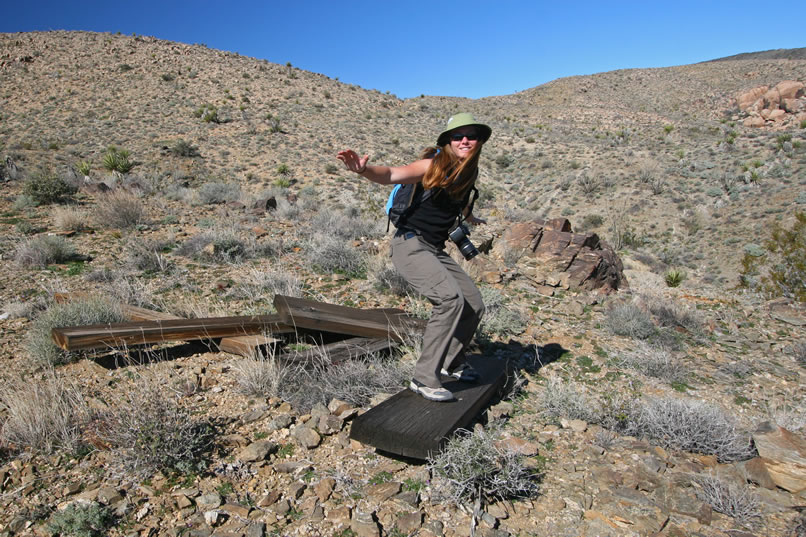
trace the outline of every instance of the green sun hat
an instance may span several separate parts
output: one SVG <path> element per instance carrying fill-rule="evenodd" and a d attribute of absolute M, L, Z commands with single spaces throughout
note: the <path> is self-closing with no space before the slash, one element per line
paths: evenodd
<path fill-rule="evenodd" d="M 466 126 L 474 126 L 479 130 L 480 142 L 484 143 L 488 140 L 493 130 L 488 126 L 477 122 L 472 114 L 468 113 L 458 113 L 451 117 L 448 121 L 446 130 L 440 134 L 437 140 L 437 145 L 442 146 L 448 143 L 450 132 L 455 129 Z"/>

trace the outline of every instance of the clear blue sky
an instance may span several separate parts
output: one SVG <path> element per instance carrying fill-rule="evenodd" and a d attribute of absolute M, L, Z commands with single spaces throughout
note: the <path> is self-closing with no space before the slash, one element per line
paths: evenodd
<path fill-rule="evenodd" d="M 7 2 L 0 17 L 0 32 L 51 30 L 80 30 L 145 35 L 173 41 L 196 43 L 313 71 L 369 89 L 388 91 L 403 98 L 427 94 L 476 98 L 517 92 L 561 77 L 588 74 L 624 68 L 660 67 L 687 64 L 740 53 L 781 48 L 806 48 L 806 2 L 787 2 L 774 9 L 759 1 L 596 1 L 554 2 L 510 0 L 426 2 L 418 1 L 333 2 L 321 0 L 260 1 L 256 0 L 205 1 L 30 0 Z"/>

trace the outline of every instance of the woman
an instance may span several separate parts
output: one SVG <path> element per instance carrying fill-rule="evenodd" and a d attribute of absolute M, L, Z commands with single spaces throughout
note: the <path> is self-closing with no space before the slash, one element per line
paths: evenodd
<path fill-rule="evenodd" d="M 454 395 L 442 386 L 440 374 L 466 382 L 479 381 L 479 374 L 465 363 L 465 352 L 483 315 L 484 307 L 481 295 L 473 281 L 443 249 L 449 233 L 455 226 L 460 213 L 470 223 L 486 223 L 472 215 L 471 192 L 478 174 L 478 161 L 482 146 L 491 135 L 491 127 L 476 122 L 471 114 L 461 112 L 449 119 L 446 130 L 438 136 L 436 147 L 426 149 L 421 159 L 405 166 L 395 167 L 368 165 L 369 155 L 361 157 L 353 150 L 340 151 L 337 156 L 349 170 L 373 182 L 384 185 L 422 183 L 423 189 L 430 189 L 430 195 L 415 198 L 404 222 L 400 224 L 391 242 L 391 257 L 396 268 L 414 289 L 428 299 L 433 305 L 432 315 L 425 330 L 421 356 L 416 365 L 409 388 L 427 399 L 435 401 L 452 401 Z"/>

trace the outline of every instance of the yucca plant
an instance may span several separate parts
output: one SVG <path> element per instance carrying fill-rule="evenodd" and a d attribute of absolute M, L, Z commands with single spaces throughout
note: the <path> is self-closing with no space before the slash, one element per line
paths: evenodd
<path fill-rule="evenodd" d="M 664 277 L 666 283 L 668 287 L 678 287 L 686 277 L 686 273 L 684 271 L 677 269 L 671 269 L 667 271 Z"/>

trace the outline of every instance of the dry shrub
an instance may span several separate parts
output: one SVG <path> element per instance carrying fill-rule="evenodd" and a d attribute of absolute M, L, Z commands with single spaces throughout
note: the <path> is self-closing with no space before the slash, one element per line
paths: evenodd
<path fill-rule="evenodd" d="M 484 305 L 484 313 L 475 335 L 481 339 L 489 340 L 495 337 L 503 337 L 520 334 L 526 327 L 527 319 L 521 311 L 512 306 L 508 298 L 499 289 L 485 286 L 480 289 Z"/>
<path fill-rule="evenodd" d="M 122 189 L 115 189 L 100 197 L 94 211 L 95 221 L 100 228 L 127 229 L 146 222 L 146 208 L 141 198 L 132 192 Z"/>
<path fill-rule="evenodd" d="M 670 384 L 685 382 L 688 378 L 689 374 L 685 365 L 678 359 L 674 357 L 671 350 L 663 347 L 654 347 L 639 341 L 632 350 L 625 351 L 622 355 L 614 359 L 614 365 L 618 368 L 629 368 L 648 376 L 660 379 Z"/>
<path fill-rule="evenodd" d="M 270 270 L 250 269 L 241 280 L 229 290 L 228 295 L 237 299 L 244 299 L 254 303 L 264 301 L 271 303 L 275 295 L 302 297 L 302 281 L 292 273 L 279 269 Z"/>
<path fill-rule="evenodd" d="M 87 230 L 89 217 L 86 211 L 70 207 L 59 206 L 54 209 L 53 214 L 53 220 L 56 228 L 65 231 L 74 231 L 78 232 Z"/>
<path fill-rule="evenodd" d="M 671 448 L 717 456 L 721 462 L 751 459 L 755 452 L 748 433 L 740 428 L 734 419 L 721 408 L 700 400 L 691 400 L 669 397 L 648 398 L 634 406 L 630 415 L 628 428 L 633 435 L 645 437 L 664 448 Z"/>
<path fill-rule="evenodd" d="M 525 457 L 506 447 L 497 431 L 489 431 L 479 428 L 474 431 L 459 430 L 456 435 L 441 452 L 428 460 L 428 467 L 434 474 L 433 491 L 437 499 L 458 505 L 466 502 L 506 500 L 535 497 L 538 493 L 540 473 L 524 464 Z"/>
<path fill-rule="evenodd" d="M 313 268 L 319 273 L 333 273 L 344 274 L 352 278 L 365 278 L 368 262 L 366 254 L 353 246 L 345 240 L 327 233 L 321 233 L 313 236 L 306 247 L 306 255 Z"/>
<path fill-rule="evenodd" d="M 191 411 L 181 406 L 176 396 L 161 385 L 156 377 L 144 376 L 139 378 L 122 393 L 111 409 L 98 418 L 95 433 L 98 438 L 119 454 L 119 460 L 127 470 L 138 476 L 150 475 L 158 471 L 187 473 L 202 469 L 204 457 L 212 445 L 213 429 L 209 423 L 194 416 Z"/>
<path fill-rule="evenodd" d="M 83 397 L 77 386 L 50 371 L 40 380 L 17 381 L 0 386 L 0 403 L 4 411 L 5 419 L 0 430 L 0 440 L 4 446 L 13 446 L 19 449 L 27 448 L 34 452 L 45 453 L 65 452 L 69 454 L 76 453 L 83 446 L 82 431 L 89 419 L 89 410 Z"/>
<path fill-rule="evenodd" d="M 550 377 L 541 391 L 536 404 L 539 416 L 546 421 L 557 423 L 561 418 L 580 419 L 590 422 L 598 422 L 599 420 L 596 410 L 600 406 L 594 398 L 583 385 L 570 381 L 564 381 L 558 377 Z"/>
<path fill-rule="evenodd" d="M 380 291 L 388 291 L 397 296 L 406 296 L 414 291 L 411 286 L 393 265 L 384 259 L 375 258 L 370 263 L 370 267 L 368 273 L 368 277 L 373 283 L 374 288 Z"/>
<path fill-rule="evenodd" d="M 26 268 L 44 268 L 51 264 L 67 262 L 76 258 L 76 251 L 72 244 L 63 237 L 51 235 L 42 235 L 20 244 L 16 249 L 14 256 L 15 262 L 19 265 Z"/>
<path fill-rule="evenodd" d="M 657 329 L 653 323 L 649 314 L 634 303 L 618 303 L 609 308 L 606 314 L 605 321 L 605 325 L 613 334 L 630 337 L 636 339 L 646 340 L 656 335 Z"/>
<path fill-rule="evenodd" d="M 696 494 L 701 500 L 707 503 L 716 511 L 728 515 L 741 524 L 750 526 L 761 519 L 760 500 L 746 485 L 739 485 L 725 481 L 713 475 L 693 475 L 693 481 L 697 486 Z"/>
<path fill-rule="evenodd" d="M 324 347 L 314 347 L 315 357 L 308 364 L 284 362 L 270 350 L 267 354 L 240 361 L 235 367 L 237 381 L 241 391 L 249 395 L 279 397 L 289 402 L 302 412 L 308 412 L 316 403 L 328 404 L 334 397 L 358 406 L 366 405 L 372 397 L 380 393 L 390 393 L 398 391 L 411 377 L 414 362 L 372 354 L 334 364 Z"/>
<path fill-rule="evenodd" d="M 97 296 L 92 296 L 65 303 L 54 304 L 34 321 L 28 333 L 25 345 L 26 350 L 33 359 L 40 364 L 48 366 L 68 363 L 75 360 L 81 355 L 81 351 L 65 351 L 58 347 L 53 341 L 51 333 L 53 328 L 94 324 L 124 322 L 125 318 L 118 302 Z"/>

